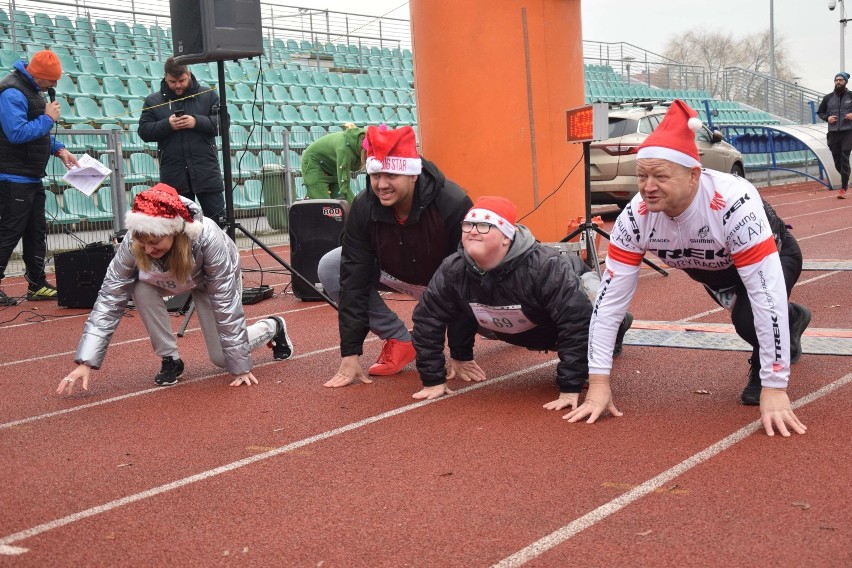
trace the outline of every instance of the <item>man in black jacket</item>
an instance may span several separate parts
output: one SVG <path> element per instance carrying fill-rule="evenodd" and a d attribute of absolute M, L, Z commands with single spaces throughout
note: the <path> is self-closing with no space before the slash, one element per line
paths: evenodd
<path fill-rule="evenodd" d="M 461 238 L 461 222 L 472 202 L 459 186 L 445 178 L 435 165 L 418 156 L 414 130 L 409 125 L 392 131 L 371 125 L 367 130 L 364 143 L 367 154 L 366 164 L 369 190 L 358 193 L 352 204 L 342 239 L 342 246 L 326 254 L 319 263 L 318 275 L 325 291 L 339 303 L 339 324 L 342 360 L 338 373 L 324 385 L 338 388 L 354 381 L 370 382 L 359 362 L 367 332 L 372 331 L 385 342 L 377 362 L 368 370 L 371 375 L 391 375 L 400 372 L 415 356 L 410 334 L 405 325 L 380 297 L 376 288 L 381 285 L 418 298 L 444 258 L 455 251 Z"/>
<path fill-rule="evenodd" d="M 157 142 L 160 171 L 160 181 L 175 188 L 180 195 L 192 200 L 197 199 L 205 216 L 222 223 L 225 210 L 224 189 L 219 164 L 216 137 L 219 133 L 219 120 L 218 116 L 219 98 L 214 90 L 198 82 L 187 66 L 177 64 L 171 56 L 164 64 L 165 75 L 159 92 L 150 95 L 145 99 L 138 129 L 139 136 L 146 142 Z"/>
<path fill-rule="evenodd" d="M 845 72 L 838 72 L 834 78 L 835 89 L 824 97 L 817 111 L 817 115 L 823 120 L 828 122 L 827 144 L 833 156 L 835 167 L 841 176 L 841 187 L 837 195 L 838 199 L 845 199 L 850 175 L 850 151 L 852 151 L 852 93 L 846 88 L 850 75 Z"/>
<path fill-rule="evenodd" d="M 414 312 L 414 342 L 423 389 L 412 395 L 416 399 L 435 399 L 449 392 L 445 381 L 455 375 L 465 380 L 485 381 L 486 375 L 473 359 L 473 346 L 477 331 L 490 334 L 493 338 L 534 350 L 557 350 L 559 357 L 556 378 L 560 393 L 558 398 L 544 405 L 546 409 L 557 410 L 577 407 L 579 394 L 588 376 L 587 348 L 589 323 L 592 311 L 591 296 L 596 294 L 601 279 L 576 256 L 562 254 L 537 242 L 527 228 L 515 223 L 516 209 L 511 201 L 502 197 L 480 197 L 462 222 L 462 242 L 459 251 L 445 260 L 433 277 Z M 456 337 L 449 337 L 451 360 L 449 371 L 445 368 L 444 335 L 452 321 L 459 327 Z M 615 352 L 619 354 L 624 335 L 632 322 L 632 316 L 627 314 L 618 332 Z"/>

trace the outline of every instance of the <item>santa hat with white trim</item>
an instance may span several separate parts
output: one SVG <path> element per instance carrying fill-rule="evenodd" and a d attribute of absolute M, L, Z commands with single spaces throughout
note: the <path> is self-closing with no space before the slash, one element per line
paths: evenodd
<path fill-rule="evenodd" d="M 422 163 L 417 151 L 415 134 L 411 126 L 406 126 L 396 129 L 388 129 L 384 123 L 381 127 L 371 126 L 367 128 L 363 144 L 367 155 L 365 166 L 367 174 L 386 173 L 405 175 L 419 175 L 422 170 Z"/>
<path fill-rule="evenodd" d="M 513 239 L 516 231 L 515 223 L 516 221 L 517 209 L 513 202 L 504 197 L 494 196 L 484 196 L 479 198 L 465 216 L 464 222 L 477 223 L 485 222 L 497 227 L 509 240 Z"/>
<path fill-rule="evenodd" d="M 637 159 L 664 159 L 688 167 L 701 167 L 697 146 L 695 140 L 695 133 L 701 129 L 702 123 L 698 117 L 698 113 L 680 100 L 675 99 L 657 128 L 650 134 L 640 146 L 637 155 Z"/>
<path fill-rule="evenodd" d="M 203 227 L 202 222 L 194 220 L 192 214 L 187 208 L 174 188 L 164 183 L 158 183 L 153 187 L 138 194 L 135 199 L 131 210 L 125 217 L 126 227 L 132 234 L 142 234 L 159 237 L 184 233 L 192 240 L 196 239 L 201 233 Z"/>

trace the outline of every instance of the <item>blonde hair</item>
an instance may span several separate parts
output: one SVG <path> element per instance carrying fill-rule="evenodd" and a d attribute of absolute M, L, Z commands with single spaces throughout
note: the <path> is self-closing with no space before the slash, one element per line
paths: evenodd
<path fill-rule="evenodd" d="M 194 265 L 191 240 L 185 233 L 181 232 L 173 235 L 173 243 L 169 252 L 164 256 L 165 270 L 173 274 L 179 282 L 187 281 L 191 276 Z M 153 264 L 152 259 L 146 252 L 142 241 L 150 239 L 156 240 L 163 237 L 138 233 L 134 237 L 131 247 L 138 266 L 141 270 L 150 272 Z"/>

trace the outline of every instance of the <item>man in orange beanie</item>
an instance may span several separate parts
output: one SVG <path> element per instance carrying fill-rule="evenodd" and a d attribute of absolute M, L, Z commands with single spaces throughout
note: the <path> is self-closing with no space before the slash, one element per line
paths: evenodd
<path fill-rule="evenodd" d="M 61 63 L 54 52 L 45 50 L 34 54 L 28 65 L 18 60 L 14 65 L 13 72 L 0 81 L 0 220 L 0 280 L 2 280 L 8 261 L 18 241 L 22 240 L 25 275 L 29 285 L 26 297 L 30 300 L 56 300 L 56 289 L 46 281 L 45 268 L 47 223 L 45 217 L 46 194 L 42 182 L 50 155 L 58 156 L 68 168 L 78 165 L 75 156 L 49 134 L 60 116 L 59 104 L 53 100 L 53 90 L 62 74 Z M 0 306 L 16 305 L 17 300 L 0 290 Z M 51 102 L 45 102 L 43 92 L 48 92 Z"/>

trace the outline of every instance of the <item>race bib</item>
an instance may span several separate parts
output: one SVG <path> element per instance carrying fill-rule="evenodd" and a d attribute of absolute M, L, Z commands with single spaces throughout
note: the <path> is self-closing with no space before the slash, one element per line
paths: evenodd
<path fill-rule="evenodd" d="M 402 281 L 390 275 L 384 271 L 382 271 L 379 278 L 380 283 L 394 290 L 411 296 L 418 300 L 419 300 L 425 291 L 426 286 L 411 284 Z"/>
<path fill-rule="evenodd" d="M 177 295 L 191 290 L 194 286 L 194 282 L 190 279 L 182 283 L 177 281 L 173 274 L 169 272 L 150 272 L 139 270 L 139 280 L 162 290 L 166 292 L 170 295 Z"/>
<path fill-rule="evenodd" d="M 515 334 L 523 332 L 536 327 L 523 313 L 520 305 L 504 306 L 491 306 L 475 303 L 470 303 L 471 308 L 480 326 L 493 331 L 508 334 Z"/>

